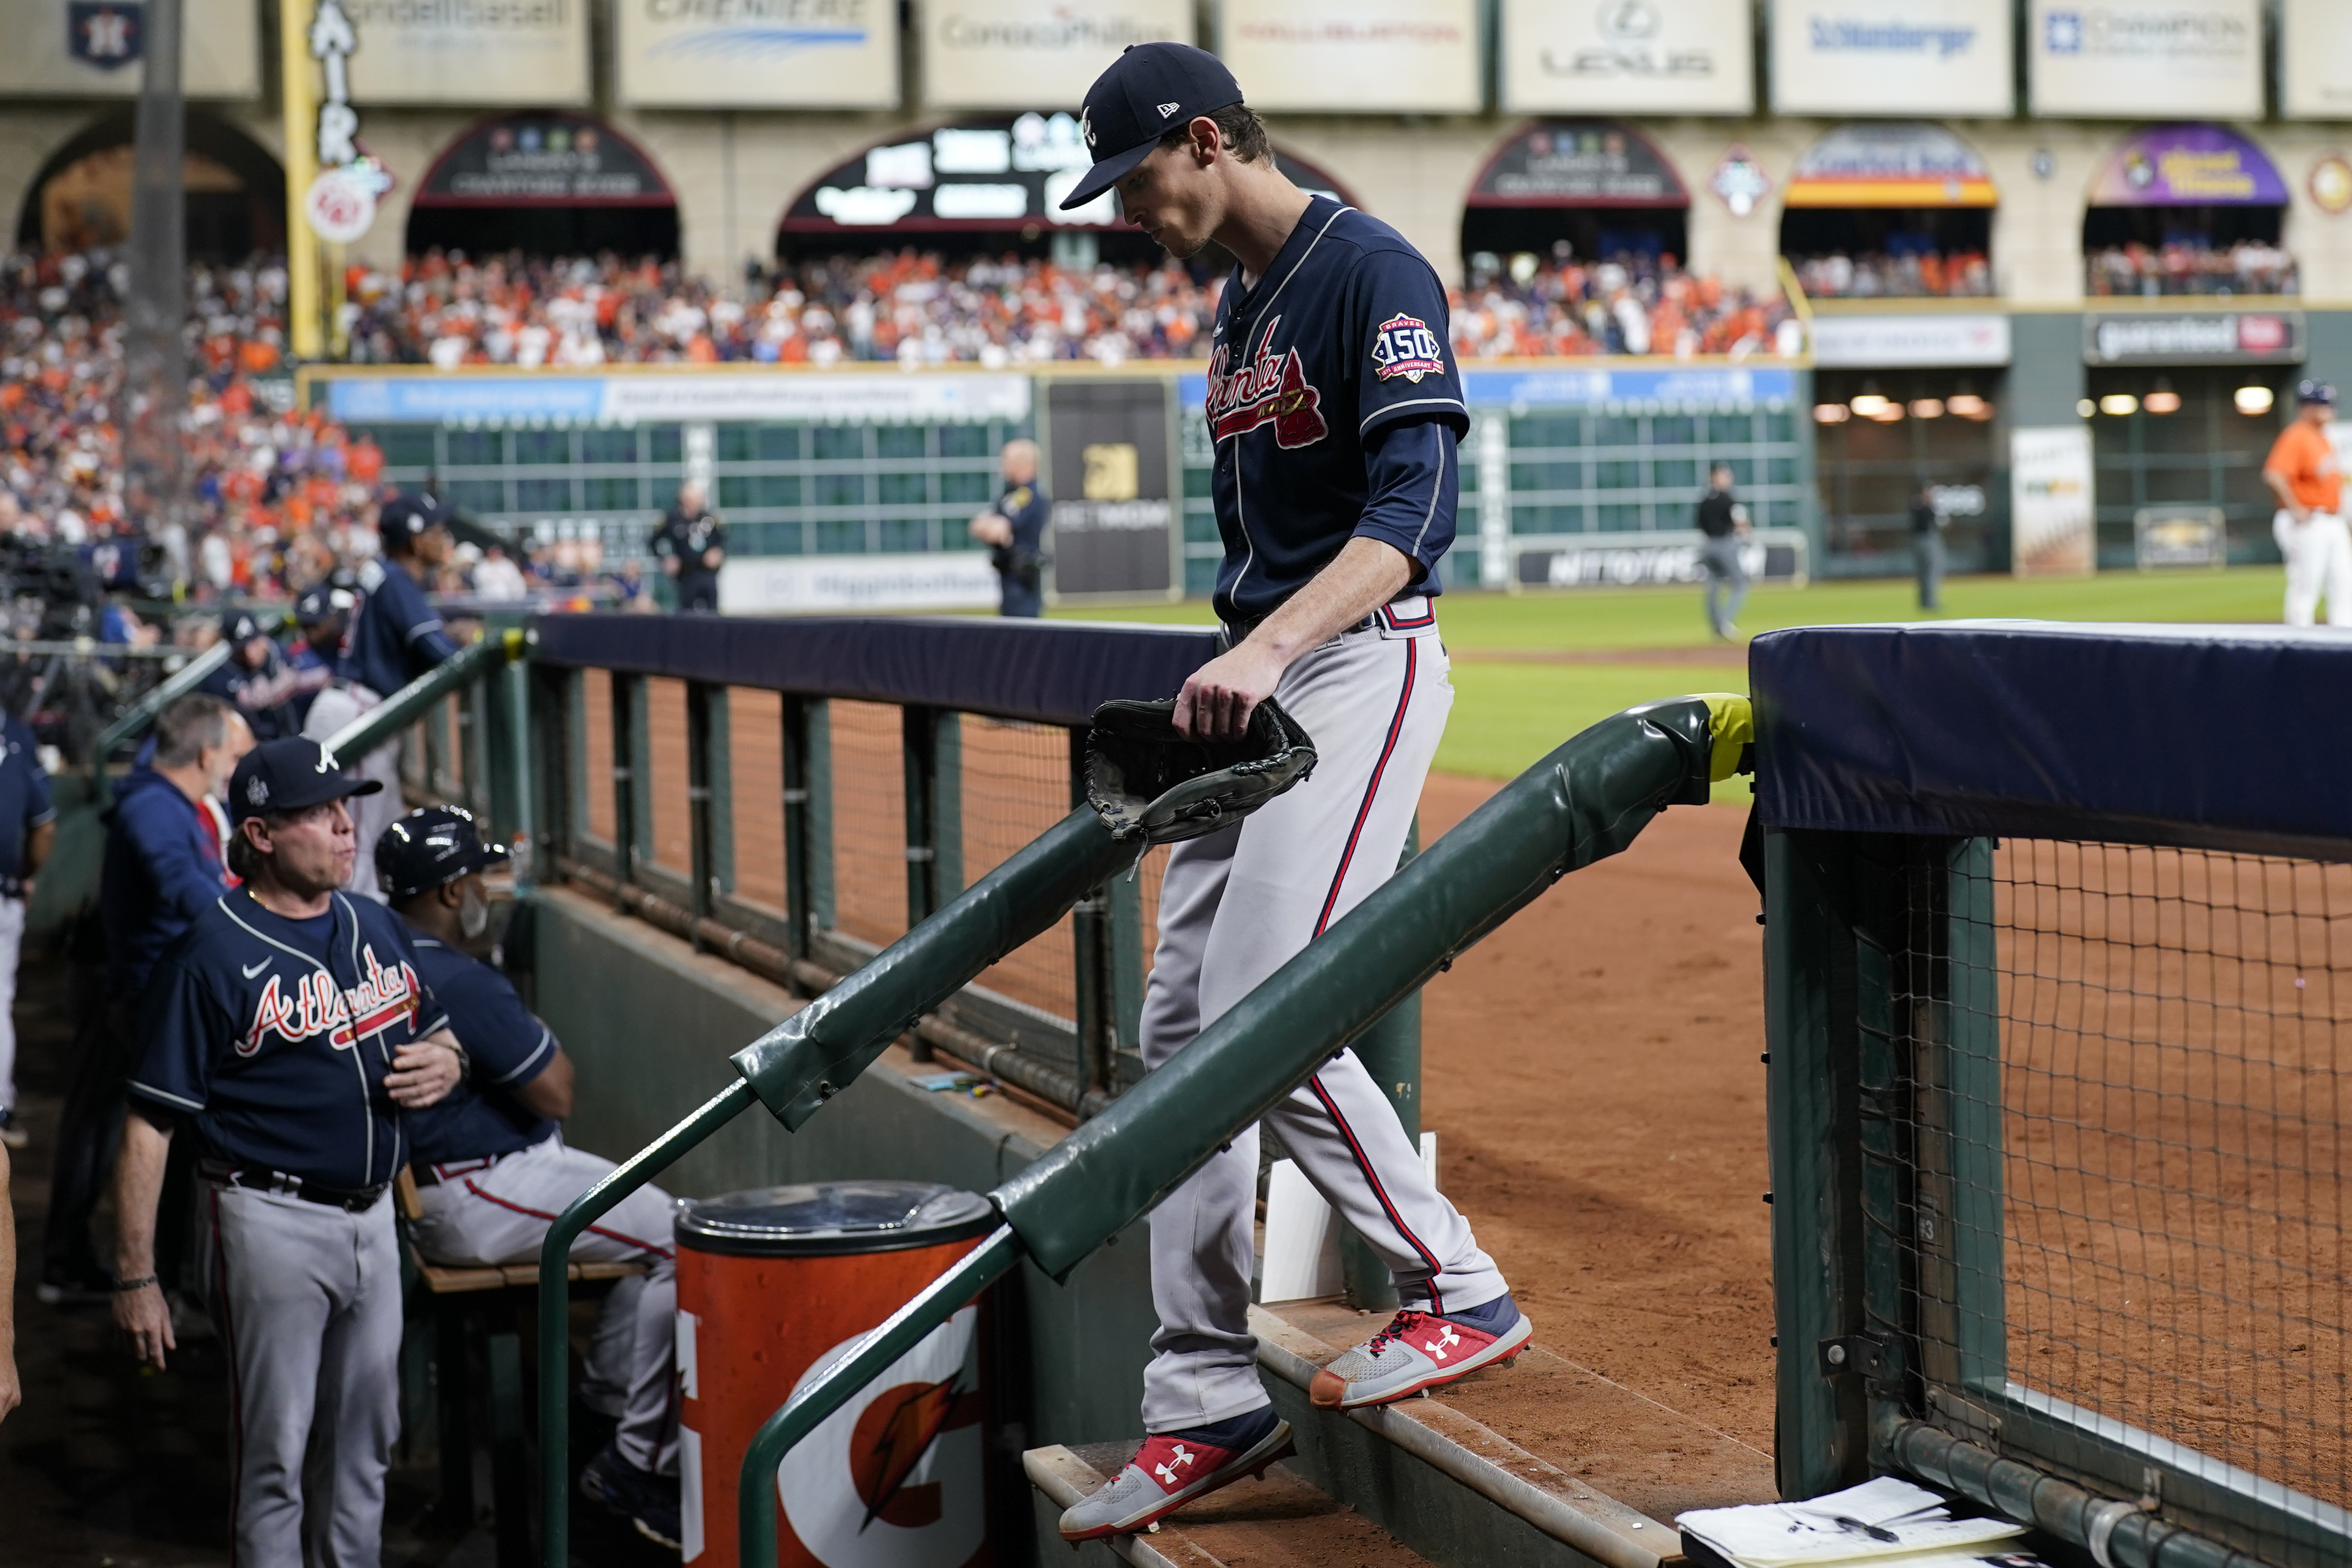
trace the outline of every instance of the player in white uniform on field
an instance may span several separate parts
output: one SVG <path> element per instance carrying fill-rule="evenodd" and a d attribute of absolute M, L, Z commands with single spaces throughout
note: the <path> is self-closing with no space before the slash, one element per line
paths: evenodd
<path fill-rule="evenodd" d="M 1316 742 L 1319 760 L 1312 777 L 1234 827 L 1173 847 L 1164 882 L 1140 1042 L 1148 1066 L 1159 1067 L 1394 873 L 1453 698 L 1434 612 L 1435 565 L 1452 541 L 1466 411 L 1448 341 L 1445 294 L 1433 269 L 1395 230 L 1288 183 L 1232 76 L 1213 55 L 1178 44 L 1131 47 L 1089 89 L 1083 123 L 1096 162 L 1064 205 L 1117 188 L 1128 218 L 1181 258 L 1216 240 L 1237 257 L 1213 338 L 1206 414 L 1215 444 L 1214 503 L 1226 552 L 1215 596 L 1230 648 L 1192 676 L 1178 697 L 1176 727 L 1197 737 L 1239 737 L 1257 702 L 1275 695 Z M 1160 1322 L 1145 1383 L 1143 1448 L 1116 1479 L 1065 1513 L 1060 1532 L 1075 1541 L 1130 1532 L 1286 1453 L 1290 1438 L 1261 1385 L 1248 1325 L 1258 1139 L 1252 1128 L 1165 1199 L 1151 1218 L 1152 1285 Z M 1391 1104 L 1351 1051 L 1338 1055 L 1269 1115 L 1302 1171 L 1391 1267 L 1403 1308 L 1381 1334 L 1332 1362 L 1309 1391 L 1318 1406 L 1385 1404 L 1517 1354 L 1532 1332 L 1467 1223 L 1434 1186 Z"/>

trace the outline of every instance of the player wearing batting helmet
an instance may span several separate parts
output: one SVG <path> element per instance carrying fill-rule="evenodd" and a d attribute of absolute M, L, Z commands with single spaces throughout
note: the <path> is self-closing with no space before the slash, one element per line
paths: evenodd
<path fill-rule="evenodd" d="M 1459 444 L 1468 423 L 1438 276 L 1396 230 L 1287 181 L 1232 74 L 1207 52 L 1165 42 L 1131 47 L 1088 89 L 1082 123 L 1095 162 L 1063 204 L 1073 207 L 1115 189 L 1128 219 L 1181 258 L 1216 240 L 1238 260 L 1221 298 L 1211 349 L 1206 415 L 1214 446 L 1213 500 L 1225 551 L 1214 596 L 1228 647 L 1188 679 L 1177 700 L 1177 727 L 1206 738 L 1238 737 L 1258 702 L 1274 695 L 1315 740 L 1320 761 L 1312 777 L 1238 823 L 1173 847 L 1165 874 L 1140 1044 L 1156 1068 L 1386 880 L 1397 865 L 1453 696 L 1435 617 L 1436 566 L 1454 537 Z M 1153 1290 L 1160 1322 L 1145 1382 L 1143 1447 L 1118 1478 L 1064 1514 L 1060 1532 L 1073 1542 L 1130 1532 L 1288 1452 L 1289 1436 L 1261 1387 L 1248 1322 L 1258 1138 L 1251 1129 L 1160 1204 L 1150 1225 Z M 1465 1219 L 1437 1190 L 1386 1097 L 1351 1051 L 1335 1058 L 1270 1114 L 1304 1173 L 1390 1266 L 1403 1308 L 1380 1334 L 1332 1362 L 1309 1391 L 1318 1405 L 1348 1407 L 1387 1403 L 1517 1354 L 1532 1332 Z"/>
<path fill-rule="evenodd" d="M 437 1263 L 490 1265 L 537 1261 L 551 1220 L 614 1168 L 613 1162 L 564 1145 L 559 1124 L 572 1104 L 573 1063 L 502 974 L 464 950 L 487 929 L 489 909 L 481 874 L 509 862 L 505 846 L 483 841 L 470 813 L 437 806 L 413 811 L 388 827 L 373 851 L 379 886 L 413 933 L 421 973 L 473 1059 L 473 1075 L 441 1103 L 409 1116 L 413 1170 L 422 1212 L 413 1230 L 418 1249 Z M 674 1344 L 676 1304 L 669 1197 L 649 1185 L 638 1189 L 573 1242 L 575 1259 L 646 1262 L 649 1274 L 619 1281 L 607 1297 L 588 1364 L 584 1402 L 620 1419 L 614 1439 L 583 1470 L 583 1490 L 633 1521 L 640 1532 L 675 1550 L 680 1543 Z"/>
<path fill-rule="evenodd" d="M 196 1144 L 207 1295 L 230 1364 L 235 1561 L 252 1564 L 373 1563 L 380 1556 L 385 1467 L 397 1427 L 402 1282 L 389 1188 L 407 1153 L 403 1112 L 436 1103 L 462 1078 L 466 1059 L 427 986 L 407 929 L 383 905 L 342 894 L 357 851 L 347 800 L 378 787 L 346 772 L 315 741 L 290 737 L 257 746 L 238 763 L 229 785 L 230 864 L 244 884 L 215 899 L 157 961 L 145 991 L 116 1187 L 119 1229 L 113 1314 L 141 1359 L 161 1368 L 176 1342 L 153 1260 L 155 1217 L 170 1142 L 184 1130 Z"/>

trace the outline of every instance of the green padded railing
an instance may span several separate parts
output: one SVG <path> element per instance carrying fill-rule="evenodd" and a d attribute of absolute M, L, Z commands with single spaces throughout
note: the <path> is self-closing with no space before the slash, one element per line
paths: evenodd
<path fill-rule="evenodd" d="M 560 1358 L 568 1338 L 569 1258 L 572 1243 L 593 1222 L 755 1103 L 761 1103 L 789 1130 L 798 1130 L 835 1093 L 849 1085 L 889 1044 L 999 959 L 1044 932 L 1094 889 L 1127 871 L 1146 848 L 1141 840 L 1116 841 L 1091 809 L 1079 808 L 856 971 L 731 1058 L 740 1078 L 582 1196 L 549 1228 L 540 1264 L 541 1343 L 554 1360 L 540 1376 L 540 1433 L 542 1466 L 542 1562 L 559 1567 L 569 1563 L 569 1388 Z"/>
<path fill-rule="evenodd" d="M 323 742 L 325 749 L 352 763 L 404 732 L 440 701 L 512 660 L 526 658 L 530 637 L 522 629 L 509 629 L 467 644 L 439 665 L 401 688 Z"/>
<path fill-rule="evenodd" d="M 1057 1281 L 1157 1202 L 1397 1003 L 1566 873 L 1622 851 L 1667 805 L 1706 802 L 1712 781 L 1739 769 L 1753 728 L 1745 697 L 1689 697 L 1636 707 L 1583 731 L 1490 799 L 1160 1068 L 990 1197 L 1005 1223 L 838 1362 L 801 1387 L 763 1426 L 743 1458 L 739 1493 L 739 1562 L 746 1568 L 772 1568 L 776 1561 L 776 1472 L 790 1450 L 855 1394 L 1024 1257 Z"/>

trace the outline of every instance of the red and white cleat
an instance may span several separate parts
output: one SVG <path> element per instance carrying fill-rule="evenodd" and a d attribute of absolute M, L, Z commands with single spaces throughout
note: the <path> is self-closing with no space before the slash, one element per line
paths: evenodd
<path fill-rule="evenodd" d="M 1277 1419 L 1268 1432 L 1238 1452 L 1171 1435 L 1148 1437 L 1136 1456 L 1117 1478 L 1066 1511 L 1058 1526 L 1062 1538 L 1074 1543 L 1145 1531 L 1191 1501 L 1248 1476 L 1263 1477 L 1265 1469 L 1295 1451 L 1288 1425 Z"/>
<path fill-rule="evenodd" d="M 1509 1363 L 1531 1340 L 1532 1324 L 1506 1297 L 1500 1304 L 1507 1312 L 1476 1308 L 1476 1315 L 1490 1322 L 1486 1328 L 1465 1320 L 1471 1314 L 1445 1317 L 1412 1310 L 1400 1311 L 1379 1334 L 1342 1354 L 1317 1374 L 1308 1389 L 1312 1404 L 1324 1408 L 1353 1408 L 1391 1403 L 1455 1380 L 1486 1366 Z"/>

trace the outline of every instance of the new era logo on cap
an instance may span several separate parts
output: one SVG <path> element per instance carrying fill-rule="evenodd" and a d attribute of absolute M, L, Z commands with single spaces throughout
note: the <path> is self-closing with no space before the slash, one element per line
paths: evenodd
<path fill-rule="evenodd" d="M 1181 105 L 1172 101 L 1157 105 L 1160 115 L 1164 119 L 1172 117 Z"/>
<path fill-rule="evenodd" d="M 1080 126 L 1095 162 L 1059 204 L 1065 211 L 1078 208 L 1102 194 L 1148 157 L 1172 122 L 1214 112 L 1244 101 L 1239 84 L 1217 57 L 1188 45 L 1160 42 L 1130 47 L 1096 80 L 1084 99 Z"/>

